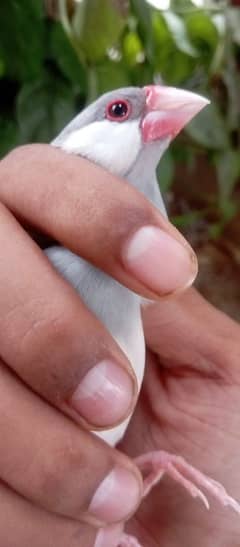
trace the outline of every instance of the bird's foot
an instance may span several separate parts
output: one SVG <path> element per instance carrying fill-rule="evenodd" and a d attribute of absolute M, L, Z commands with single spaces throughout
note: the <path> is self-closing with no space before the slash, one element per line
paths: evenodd
<path fill-rule="evenodd" d="M 205 475 L 185 461 L 182 457 L 171 454 L 164 451 L 154 451 L 135 458 L 135 462 L 143 476 L 143 498 L 147 496 L 151 490 L 160 480 L 165 473 L 179 483 L 195 498 L 199 497 L 202 501 L 207 509 L 209 509 L 209 504 L 206 497 L 200 488 L 204 488 L 224 506 L 229 506 L 240 515 L 240 504 L 235 500 L 229 496 L 223 486 L 216 481 Z M 123 533 L 117 547 L 143 547 L 136 538 L 127 534 Z"/>
<path fill-rule="evenodd" d="M 135 537 L 127 534 L 123 533 L 119 545 L 118 543 L 118 547 L 142 547 L 142 546 Z"/>
<path fill-rule="evenodd" d="M 135 462 L 143 475 L 143 497 L 146 497 L 155 484 L 156 485 L 165 473 L 182 485 L 194 497 L 199 497 L 209 510 L 209 504 L 207 499 L 200 488 L 204 488 L 219 501 L 225 506 L 229 506 L 240 515 L 240 504 L 226 493 L 226 491 L 222 485 L 209 477 L 205 475 L 189 464 L 182 457 L 170 454 L 164 451 L 154 451 L 136 458 Z"/>

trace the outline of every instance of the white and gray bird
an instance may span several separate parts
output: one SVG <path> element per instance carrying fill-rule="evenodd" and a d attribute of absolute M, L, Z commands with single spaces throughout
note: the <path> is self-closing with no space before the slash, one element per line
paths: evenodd
<path fill-rule="evenodd" d="M 107 93 L 80 113 L 60 134 L 53 142 L 54 146 L 62 148 L 66 152 L 82 156 L 105 168 L 109 171 L 124 178 L 144 194 L 166 216 L 166 212 L 156 176 L 156 168 L 162 155 L 175 135 L 182 129 L 184 125 L 208 103 L 206 99 L 190 92 L 161 86 L 148 86 L 144 88 L 133 87 L 121 89 Z M 145 347 L 140 310 L 141 298 L 83 259 L 61 247 L 51 247 L 46 252 L 48 257 L 61 274 L 74 286 L 87 306 L 102 322 L 127 356 L 135 372 L 140 390 L 144 371 Z M 128 420 L 112 430 L 102 431 L 98 435 L 111 444 L 116 444 L 122 436 L 126 428 Z"/>
<path fill-rule="evenodd" d="M 166 210 L 160 193 L 156 175 L 156 168 L 161 157 L 171 141 L 181 130 L 209 101 L 202 97 L 188 91 L 156 85 L 150 85 L 143 88 L 131 87 L 116 90 L 105 94 L 84 110 L 62 131 L 52 144 L 69 153 L 84 157 L 113 173 L 122 177 L 141 192 L 166 216 Z M 120 284 L 112 278 L 65 248 L 56 246 L 46 250 L 46 254 L 54 266 L 77 291 L 86 305 L 105 326 L 127 356 L 135 372 L 140 390 L 144 372 L 145 356 L 145 345 L 141 317 L 141 297 Z M 159 453 L 157 475 L 162 476 L 170 460 L 182 475 L 187 474 L 189 479 L 201 486 L 205 487 L 225 504 L 230 505 L 239 512 L 239 505 L 208 478 L 193 470 L 183 459 L 163 453 Z M 96 433 L 111 445 L 115 445 L 122 437 L 128 424 L 129 418 L 117 427 Z M 138 458 L 137 463 L 141 469 L 154 458 L 152 454 Z M 195 496 L 199 495 L 207 506 L 207 499 L 193 483 L 189 491 Z M 121 545 L 133 545 L 126 535 Z M 145 480 L 145 493 L 150 490 L 151 482 Z M 154 463 L 156 469 L 156 455 Z"/>

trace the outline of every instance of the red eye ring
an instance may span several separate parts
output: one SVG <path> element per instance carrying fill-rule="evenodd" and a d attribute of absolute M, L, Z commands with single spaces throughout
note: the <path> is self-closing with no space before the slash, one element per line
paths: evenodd
<path fill-rule="evenodd" d="M 131 112 L 131 108 L 130 104 L 127 100 L 123 99 L 117 99 L 112 101 L 107 105 L 106 110 L 106 116 L 110 121 L 121 122 L 129 118 Z"/>

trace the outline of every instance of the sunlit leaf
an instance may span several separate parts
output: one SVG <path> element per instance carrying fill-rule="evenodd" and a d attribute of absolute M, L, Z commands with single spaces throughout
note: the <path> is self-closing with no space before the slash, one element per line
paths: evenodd
<path fill-rule="evenodd" d="M 117 41 L 125 25 L 125 19 L 118 3 L 111 0 L 91 0 L 91 3 L 87 0 L 83 0 L 77 5 L 75 14 L 72 23 L 74 36 L 77 41 L 78 45 L 84 53 L 85 57 L 88 61 L 93 63 L 98 61 L 104 57 L 108 48 L 114 45 Z"/>
<path fill-rule="evenodd" d="M 153 25 L 155 45 L 155 66 L 160 72 L 164 81 L 169 84 L 176 85 L 182 85 L 191 75 L 195 65 L 195 59 L 177 48 L 174 42 L 172 34 L 163 16 L 156 12 L 153 17 Z"/>
<path fill-rule="evenodd" d="M 227 24 L 226 21 L 226 16 L 224 12 L 222 13 L 218 13 L 213 15 L 211 19 L 216 28 L 219 35 L 219 37 L 224 38 L 225 36 Z"/>
<path fill-rule="evenodd" d="M 135 32 L 128 32 L 124 38 L 123 43 L 123 52 L 128 65 L 133 66 L 140 62 L 144 60 L 143 46 L 137 33 Z"/>
<path fill-rule="evenodd" d="M 161 16 L 162 15 L 154 11 L 152 19 L 153 30 L 154 48 L 154 59 L 157 69 L 158 67 L 161 71 L 163 66 L 169 62 L 170 55 L 173 50 L 173 42 L 171 34 L 169 29 L 165 21 Z"/>
<path fill-rule="evenodd" d="M 156 12 L 154 12 L 152 18 L 153 29 L 154 39 L 156 43 L 157 47 L 158 45 L 160 50 L 161 47 L 166 47 L 169 43 L 172 44 L 173 40 L 171 32 L 165 20 L 162 16 L 163 15 Z"/>
<path fill-rule="evenodd" d="M 164 19 L 171 34 L 172 39 L 178 49 L 183 52 L 193 57 L 197 57 L 198 53 L 195 47 L 191 43 L 188 37 L 185 24 L 184 19 L 177 15 L 172 12 L 168 11 L 162 13 L 162 18 Z"/>
<path fill-rule="evenodd" d="M 161 10 L 167 10 L 169 9 L 171 4 L 171 0 L 146 0 L 146 2 L 155 8 Z"/>

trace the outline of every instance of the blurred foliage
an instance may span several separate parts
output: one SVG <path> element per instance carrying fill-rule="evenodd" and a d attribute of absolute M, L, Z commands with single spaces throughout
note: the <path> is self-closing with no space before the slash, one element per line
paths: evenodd
<path fill-rule="evenodd" d="M 187 88 L 209 97 L 212 104 L 194 120 L 166 154 L 160 164 L 161 186 L 168 191 L 173 181 L 177 165 L 182 164 L 192 170 L 198 155 L 206 157 L 215 170 L 219 189 L 209 204 L 217 213 L 217 224 L 212 229 L 212 233 L 236 213 L 235 189 L 240 173 L 240 6 L 238 1 L 211 0 L 109 0 L 9 0 L 0 4 L 0 125 L 1 129 L 0 150 L 1 156 L 19 143 L 41 141 L 49 142 L 78 111 L 104 91 L 126 85 L 143 85 L 154 81 Z M 201 181 L 193 181 L 198 184 L 201 192 Z"/>

